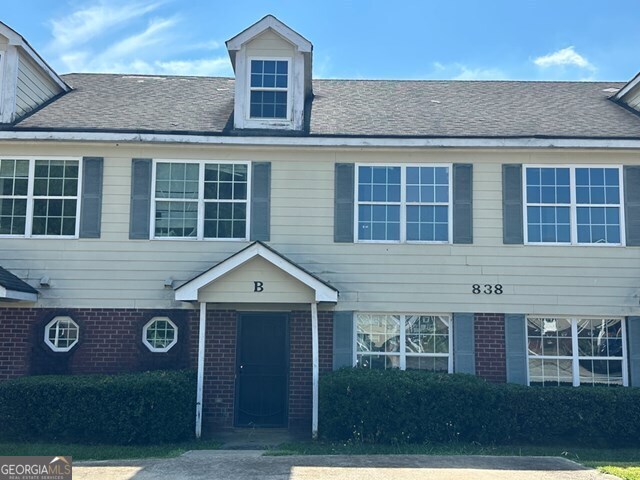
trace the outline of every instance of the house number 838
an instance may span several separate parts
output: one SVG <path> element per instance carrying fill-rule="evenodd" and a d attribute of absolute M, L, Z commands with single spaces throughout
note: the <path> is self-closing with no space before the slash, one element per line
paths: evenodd
<path fill-rule="evenodd" d="M 485 285 L 477 284 L 472 284 L 472 294 L 492 294 L 501 295 L 503 292 L 503 286 L 500 284 L 490 285 L 492 284 L 483 284 Z"/>

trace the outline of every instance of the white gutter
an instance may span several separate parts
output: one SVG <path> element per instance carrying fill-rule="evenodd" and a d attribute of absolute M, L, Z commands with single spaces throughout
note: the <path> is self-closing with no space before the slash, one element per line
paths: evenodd
<path fill-rule="evenodd" d="M 364 148 L 369 147 L 386 148 L 570 148 L 593 149 L 640 149 L 640 131 L 638 139 L 577 139 L 555 138 L 396 138 L 306 137 L 242 136 L 218 136 L 144 133 L 71 132 L 15 131 L 0 131 L 0 140 L 35 141 L 60 141 L 138 143 L 196 144 L 205 145 L 320 147 L 349 147 Z"/>

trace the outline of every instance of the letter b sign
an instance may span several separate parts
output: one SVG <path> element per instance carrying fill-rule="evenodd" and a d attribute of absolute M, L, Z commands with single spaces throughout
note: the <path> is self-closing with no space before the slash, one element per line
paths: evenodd
<path fill-rule="evenodd" d="M 254 292 L 263 292 L 264 288 L 264 285 L 262 281 L 254 281 Z"/>

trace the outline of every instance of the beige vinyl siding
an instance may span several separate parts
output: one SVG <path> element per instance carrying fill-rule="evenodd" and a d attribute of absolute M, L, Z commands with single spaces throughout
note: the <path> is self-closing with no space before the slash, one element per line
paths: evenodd
<path fill-rule="evenodd" d="M 272 165 L 271 215 L 271 246 L 307 270 L 330 282 L 341 292 L 337 308 L 344 310 L 392 312 L 489 312 L 620 316 L 640 314 L 640 247 L 502 245 L 502 163 L 545 164 L 600 164 L 623 165 L 640 164 L 640 152 L 427 150 L 309 149 L 246 148 L 179 146 L 78 145 L 52 144 L 36 146 L 1 145 L 0 155 L 66 155 L 105 156 L 102 239 L 57 240 L 0 238 L 0 264 L 35 285 L 45 275 L 51 278 L 51 288 L 41 290 L 39 305 L 53 307 L 194 308 L 173 300 L 173 290 L 163 285 L 170 276 L 178 285 L 209 268 L 246 246 L 247 242 L 224 241 L 128 240 L 131 158 L 143 157 L 224 160 L 270 161 Z M 474 245 L 351 244 L 333 243 L 334 166 L 336 162 L 373 163 L 474 163 Z M 473 295 L 472 284 L 502 284 L 503 295 Z"/>
<path fill-rule="evenodd" d="M 39 107 L 41 105 L 61 92 L 60 87 L 44 74 L 40 72 L 38 68 L 33 65 L 32 62 L 23 55 L 19 55 L 18 62 L 17 88 L 16 95 L 16 117 L 20 117 Z"/>
<path fill-rule="evenodd" d="M 247 44 L 247 57 L 281 57 L 285 56 L 290 57 L 295 53 L 294 46 L 271 30 L 267 30 L 252 41 Z"/>

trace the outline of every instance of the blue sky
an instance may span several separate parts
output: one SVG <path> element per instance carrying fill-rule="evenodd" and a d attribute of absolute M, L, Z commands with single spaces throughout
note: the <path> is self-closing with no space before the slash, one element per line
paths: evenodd
<path fill-rule="evenodd" d="M 319 0 L 237 1 L 199 0 L 23 0 L 2 4 L 0 19 L 25 37 L 58 73 L 96 72 L 233 76 L 224 42 L 268 13 L 273 14 L 314 43 L 314 76 L 320 78 L 398 79 L 537 80 L 579 80 L 628 81 L 640 70 L 640 30 L 637 26 L 640 15 L 640 2 L 633 0 L 610 2 L 587 0 Z"/>

